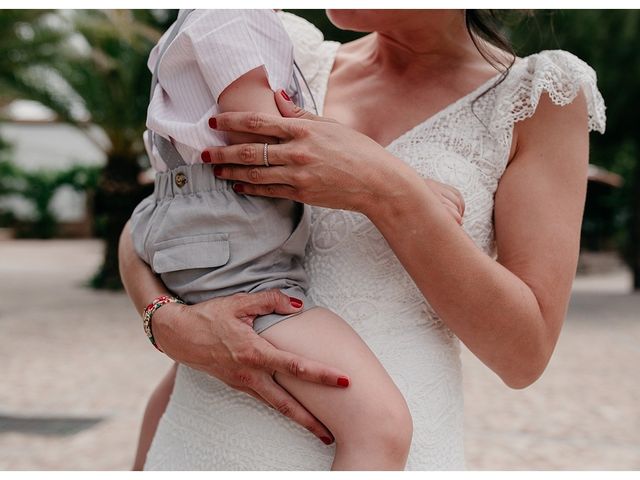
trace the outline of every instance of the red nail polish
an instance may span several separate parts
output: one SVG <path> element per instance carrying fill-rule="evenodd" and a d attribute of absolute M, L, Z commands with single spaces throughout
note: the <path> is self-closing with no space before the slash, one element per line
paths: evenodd
<path fill-rule="evenodd" d="M 339 377 L 337 381 L 337 385 L 339 386 L 346 387 L 349 385 L 349 379 L 346 377 Z"/>
<path fill-rule="evenodd" d="M 222 173 L 222 167 L 220 166 L 215 166 L 213 169 L 213 174 L 216 176 L 220 176 Z"/>
<path fill-rule="evenodd" d="M 281 92 L 281 96 L 287 101 L 291 101 L 290 97 L 287 94 L 283 89 Z"/>
<path fill-rule="evenodd" d="M 201 158 L 204 163 L 211 163 L 211 156 L 209 152 L 207 151 L 203 151 L 201 154 Z"/>
<path fill-rule="evenodd" d="M 301 300 L 291 297 L 290 298 L 290 303 L 294 308 L 298 308 L 302 307 L 303 303 Z"/>
<path fill-rule="evenodd" d="M 328 437 L 324 436 L 322 437 L 320 437 L 323 443 L 327 444 L 325 445 L 330 445 L 332 443 L 332 439 Z"/>
<path fill-rule="evenodd" d="M 208 123 L 209 123 L 210 128 L 215 129 L 217 128 L 217 121 L 215 117 L 211 117 L 213 118 L 210 118 Z"/>
<path fill-rule="evenodd" d="M 234 184 L 232 188 L 237 193 L 243 193 L 244 191 L 244 185 L 240 184 Z"/>

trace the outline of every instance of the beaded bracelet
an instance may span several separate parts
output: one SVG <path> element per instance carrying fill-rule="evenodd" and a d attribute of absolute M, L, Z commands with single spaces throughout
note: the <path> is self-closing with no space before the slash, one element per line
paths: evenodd
<path fill-rule="evenodd" d="M 182 300 L 176 297 L 163 295 L 154 299 L 143 311 L 143 326 L 146 334 L 150 341 L 157 350 L 162 351 L 158 346 L 154 338 L 152 330 L 152 316 L 160 307 L 169 303 L 176 303 L 185 304 Z"/>

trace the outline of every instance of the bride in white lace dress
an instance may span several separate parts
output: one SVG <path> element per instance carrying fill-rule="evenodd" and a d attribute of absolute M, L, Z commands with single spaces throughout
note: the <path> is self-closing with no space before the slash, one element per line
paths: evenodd
<path fill-rule="evenodd" d="M 389 218 L 338 208 L 313 207 L 312 235 L 307 252 L 306 265 L 314 301 L 333 310 L 350 323 L 372 349 L 404 395 L 413 415 L 414 432 L 407 470 L 464 469 L 462 392 L 458 337 L 511 387 L 525 387 L 541 374 L 553 350 L 566 309 L 577 254 L 579 229 L 586 182 L 587 130 L 604 131 L 604 107 L 592 68 L 566 51 L 547 51 L 516 60 L 503 81 L 481 69 L 473 78 L 484 78 L 424 119 L 424 113 L 399 135 L 391 128 L 376 138 L 386 151 L 425 177 L 457 187 L 465 199 L 464 232 L 450 230 L 418 205 Z M 274 410 L 204 372 L 180 364 L 171 398 L 147 456 L 145 469 L 286 470 L 329 470 L 336 446 L 324 446 L 306 430 Z M 347 99 L 367 94 L 336 86 L 357 68 L 349 62 L 368 47 L 366 38 L 343 46 L 323 39 L 321 32 L 303 19 L 281 11 L 280 16 L 296 47 L 295 54 L 321 114 L 357 127 Z M 365 176 L 379 167 L 372 158 L 352 159 L 346 152 L 340 160 L 358 162 L 357 174 Z M 394 111 L 378 109 L 379 124 L 399 117 Z M 334 21 L 357 21 L 334 11 Z M 332 202 L 321 196 L 314 203 L 328 206 Z M 319 175 L 324 172 L 320 157 L 317 161 Z M 350 183 L 335 186 L 349 191 Z M 375 138 L 376 128 L 364 132 Z M 435 223 L 422 225 L 426 217 Z"/>

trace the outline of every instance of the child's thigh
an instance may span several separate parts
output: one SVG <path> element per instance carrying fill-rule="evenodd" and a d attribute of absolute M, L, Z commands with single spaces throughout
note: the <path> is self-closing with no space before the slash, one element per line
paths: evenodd
<path fill-rule="evenodd" d="M 279 373 L 275 375 L 275 380 L 297 399 L 337 437 L 347 435 L 352 438 L 358 431 L 364 436 L 373 429 L 396 428 L 401 424 L 411 421 L 406 402 L 396 385 L 375 355 L 357 333 L 340 317 L 325 308 L 314 308 L 301 314 L 281 321 L 259 334 L 278 348 L 337 367 L 349 375 L 350 383 L 348 388 L 334 387 L 299 380 L 294 377 Z"/>

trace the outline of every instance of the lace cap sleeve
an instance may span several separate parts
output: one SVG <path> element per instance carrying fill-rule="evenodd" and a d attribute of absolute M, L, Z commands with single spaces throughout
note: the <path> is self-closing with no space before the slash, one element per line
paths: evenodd
<path fill-rule="evenodd" d="M 511 129 L 516 122 L 527 119 L 534 114 L 542 94 L 546 92 L 554 104 L 563 106 L 571 103 L 582 89 L 585 95 L 588 111 L 588 131 L 595 130 L 604 134 L 606 120 L 604 100 L 597 87 L 596 73 L 589 65 L 571 53 L 559 50 L 541 52 L 519 60 L 505 80 L 499 96 L 497 107 L 494 112 L 493 127 L 499 130 L 507 128 Z"/>
<path fill-rule="evenodd" d="M 321 49 L 324 39 L 322 32 L 310 22 L 289 12 L 279 11 L 278 15 L 294 46 L 294 57 L 306 77 L 309 79 L 313 78 L 318 72 L 322 64 Z"/>

